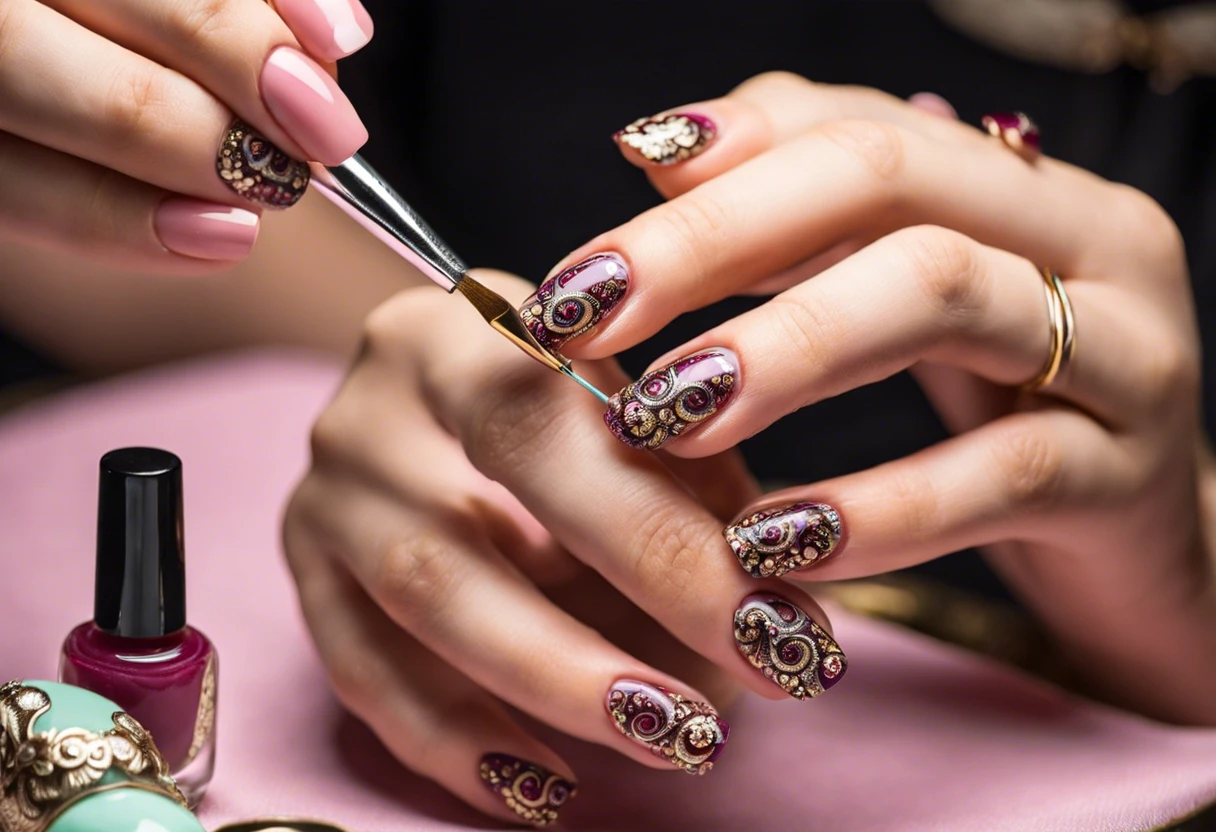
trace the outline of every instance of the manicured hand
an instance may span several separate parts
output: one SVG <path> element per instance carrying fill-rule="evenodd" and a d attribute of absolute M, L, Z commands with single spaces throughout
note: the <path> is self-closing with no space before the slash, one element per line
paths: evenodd
<path fill-rule="evenodd" d="M 74 253 L 135 270 L 191 274 L 217 270 L 245 257 L 254 245 L 262 208 L 286 208 L 301 197 L 308 181 L 307 159 L 335 165 L 353 154 L 367 139 L 362 123 L 324 65 L 361 48 L 373 34 L 371 20 L 358 0 L 279 0 L 273 7 L 260 0 L 5 0 L 0 6 L 0 139 L 0 235 L 15 241 Z"/>
<path fill-rule="evenodd" d="M 726 531 L 726 542 L 698 550 L 692 572 L 730 558 L 752 578 L 816 581 L 875 575 L 973 546 L 984 547 L 994 567 L 1039 615 L 1095 690 L 1111 700 L 1169 720 L 1216 723 L 1216 559 L 1203 538 L 1200 504 L 1211 504 L 1213 473 L 1199 425 L 1199 348 L 1181 236 L 1165 212 L 1144 194 L 1051 159 L 1026 159 L 992 136 L 948 118 L 948 107 L 913 106 L 872 90 L 823 86 L 781 73 L 751 80 L 723 99 L 692 104 L 633 125 L 617 136 L 621 149 L 670 201 L 584 245 L 565 260 L 520 310 L 573 358 L 603 358 L 637 344 L 683 313 L 734 294 L 776 292 L 769 302 L 675 349 L 612 399 L 604 421 L 625 445 L 691 459 L 722 453 L 790 412 L 910 369 L 955 437 L 871 470 L 784 491 L 746 508 Z M 1022 392 L 1054 354 L 1043 266 L 1060 273 L 1075 312 L 1076 357 L 1046 390 Z M 587 277 L 608 254 L 629 277 L 627 294 L 601 297 Z M 805 442 L 865 442 L 865 436 L 806 436 Z"/>
<path fill-rule="evenodd" d="M 488 813 L 540 823 L 551 820 L 571 793 L 576 776 L 557 754 L 510 718 L 504 702 L 567 734 L 607 746 L 661 771 L 707 772 L 726 746 L 728 728 L 710 701 L 723 702 L 736 681 L 769 698 L 811 698 L 840 681 L 847 664 L 822 611 L 804 592 L 775 580 L 756 583 L 722 555 L 721 525 L 759 492 L 734 451 L 699 459 L 664 458 L 630 452 L 600 428 L 600 403 L 571 381 L 530 361 L 500 337 L 459 299 L 427 287 L 403 292 L 369 317 L 362 355 L 313 432 L 313 464 L 294 496 L 285 519 L 285 544 L 309 627 L 341 700 L 372 727 L 402 762 Z M 619 386 L 627 379 L 612 362 L 582 362 L 578 368 L 601 386 Z M 528 284 L 499 274 L 479 272 L 476 279 L 509 296 L 529 293 Z M 510 784 L 526 771 L 527 792 Z"/>

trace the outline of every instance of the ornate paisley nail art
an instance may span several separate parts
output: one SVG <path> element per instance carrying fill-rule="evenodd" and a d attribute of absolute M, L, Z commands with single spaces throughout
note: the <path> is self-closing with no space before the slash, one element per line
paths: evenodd
<path fill-rule="evenodd" d="M 295 204 L 302 196 L 310 180 L 310 171 L 308 165 L 287 155 L 248 125 L 238 120 L 231 125 L 222 142 L 217 158 L 217 171 L 220 177 L 232 190 L 253 202 L 272 208 L 286 208 Z"/>
<path fill-rule="evenodd" d="M 802 700 L 820 695 L 839 681 L 847 669 L 847 659 L 837 642 L 802 610 L 784 598 L 771 594 L 758 594 L 747 597 L 734 616 L 734 635 L 739 649 L 747 660 L 767 678 L 794 698 Z"/>
<path fill-rule="evenodd" d="M 637 151 L 649 162 L 661 165 L 667 165 L 685 161 L 703 152 L 717 135 L 717 128 L 711 120 L 703 116 L 685 113 L 643 118 L 634 122 L 613 136 L 616 141 Z"/>
<path fill-rule="evenodd" d="M 729 734 L 729 726 L 708 703 L 693 701 L 660 687 L 633 680 L 620 680 L 613 685 L 608 694 L 606 706 L 618 730 L 627 737 L 649 748 L 654 755 L 691 774 L 700 775 L 708 772 L 723 750 Z"/>
<path fill-rule="evenodd" d="M 604 418 L 607 425 L 622 442 L 638 449 L 656 449 L 671 439 L 697 426 L 717 413 L 739 387 L 739 360 L 732 351 L 724 348 L 711 348 L 649 373 L 611 397 Z"/>
<path fill-rule="evenodd" d="M 724 530 L 724 535 L 743 568 L 756 578 L 779 577 L 790 571 L 800 569 L 827 558 L 835 551 L 843 533 L 840 514 L 829 505 L 809 502 L 802 503 L 764 510 L 741 519 Z"/>
<path fill-rule="evenodd" d="M 624 297 L 628 287 L 628 271 L 624 262 L 615 254 L 597 254 L 565 270 L 542 283 L 536 292 L 520 306 L 519 313 L 526 326 L 546 350 L 556 350 L 571 339 L 589 330 L 610 313 Z"/>
<path fill-rule="evenodd" d="M 482 757 L 480 764 L 480 776 L 490 790 L 501 797 L 508 807 L 524 820 L 538 827 L 546 826 L 558 820 L 558 812 L 576 793 L 577 785 L 540 766 L 507 754 L 490 753 Z"/>

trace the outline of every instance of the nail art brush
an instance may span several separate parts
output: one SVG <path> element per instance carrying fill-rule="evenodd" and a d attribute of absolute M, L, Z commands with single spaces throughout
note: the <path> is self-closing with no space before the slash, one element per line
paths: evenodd
<path fill-rule="evenodd" d="M 492 327 L 535 360 L 567 376 L 606 403 L 607 396 L 573 370 L 568 360 L 545 349 L 527 329 L 514 307 L 499 295 L 467 275 L 468 268 L 412 207 L 384 181 L 368 163 L 356 154 L 340 165 L 329 167 L 311 162 L 312 183 L 322 194 L 362 226 L 447 292 L 459 291 Z"/>

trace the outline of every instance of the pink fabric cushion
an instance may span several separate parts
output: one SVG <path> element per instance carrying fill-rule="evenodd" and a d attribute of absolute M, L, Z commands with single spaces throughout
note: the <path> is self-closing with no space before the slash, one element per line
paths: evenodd
<path fill-rule="evenodd" d="M 340 369 L 300 356 L 256 354 L 167 368 L 78 390 L 17 412 L 0 423 L 0 678 L 55 676 L 58 645 L 70 627 L 91 616 L 96 464 L 103 451 L 128 444 L 159 444 L 184 458 L 191 622 L 214 638 L 222 657 L 218 771 L 201 814 L 208 826 L 243 817 L 288 814 L 327 818 L 356 832 L 501 828 L 395 764 L 368 731 L 346 716 L 330 694 L 308 641 L 279 552 L 278 523 L 285 497 L 307 463 L 307 429 L 334 389 Z M 554 741 L 580 774 L 580 795 L 563 815 L 569 828 L 589 830 L 662 829 L 876 832 L 888 830 L 1141 830 L 1164 824 L 1216 799 L 1216 731 L 1168 727 L 1079 700 L 996 664 L 891 627 L 838 613 L 837 634 L 850 653 L 850 674 L 836 690 L 811 703 L 747 700 L 731 712 L 731 743 L 714 772 L 700 779 L 642 768 L 605 749 L 559 738 Z"/>

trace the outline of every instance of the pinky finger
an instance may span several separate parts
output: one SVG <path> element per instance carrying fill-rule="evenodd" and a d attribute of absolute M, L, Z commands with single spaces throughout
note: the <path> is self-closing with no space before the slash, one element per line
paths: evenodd
<path fill-rule="evenodd" d="M 260 215 L 255 211 L 174 194 L 85 160 L 0 132 L 0 180 L 6 184 L 0 195 L 0 236 L 16 242 L 76 255 L 138 271 L 177 274 L 201 274 L 217 271 L 245 258 L 251 252 L 258 235 Z"/>
<path fill-rule="evenodd" d="M 289 540 L 290 557 L 305 617 L 336 694 L 346 707 L 367 724 L 398 760 L 415 772 L 432 779 L 454 795 L 489 815 L 544 827 L 556 821 L 559 811 L 577 790 L 568 766 L 551 750 L 524 732 L 507 714 L 501 703 L 395 626 L 372 601 L 352 577 L 312 547 L 312 540 Z"/>

